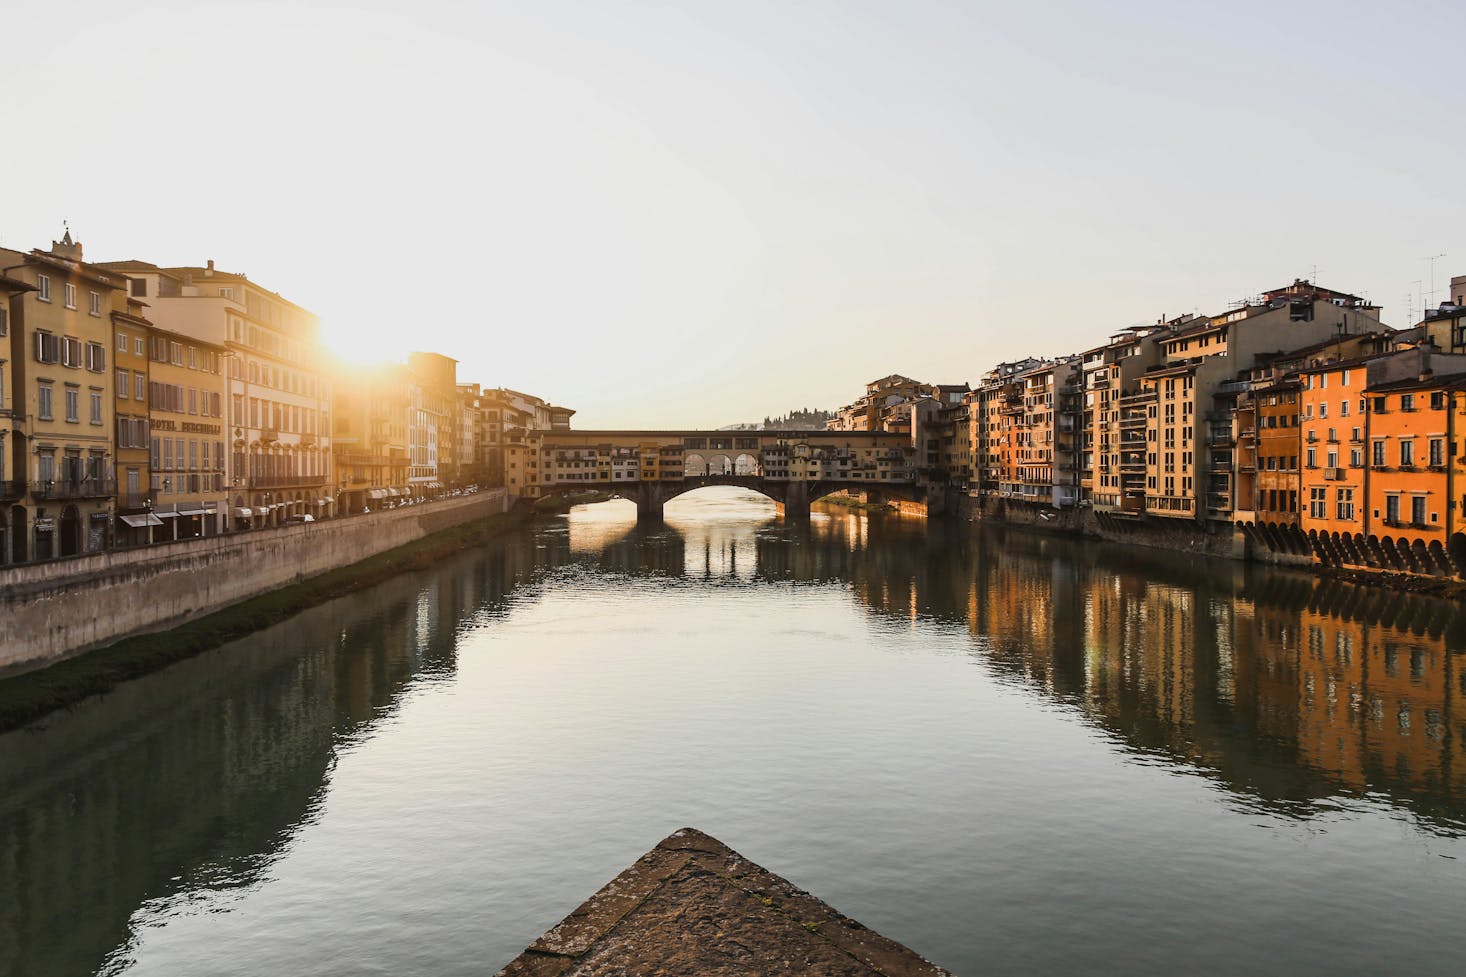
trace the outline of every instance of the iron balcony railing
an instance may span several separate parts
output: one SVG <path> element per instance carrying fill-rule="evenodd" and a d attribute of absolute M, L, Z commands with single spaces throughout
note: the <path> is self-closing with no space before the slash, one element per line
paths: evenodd
<path fill-rule="evenodd" d="M 323 473 L 318 475 L 295 475 L 253 476 L 248 479 L 248 487 L 252 489 L 269 489 L 303 487 L 321 485 L 326 482 L 326 477 Z"/>
<path fill-rule="evenodd" d="M 115 481 L 110 479 L 83 479 L 79 480 L 61 480 L 41 481 L 31 484 L 31 495 L 37 500 L 57 500 L 103 498 L 112 496 L 115 491 Z"/>

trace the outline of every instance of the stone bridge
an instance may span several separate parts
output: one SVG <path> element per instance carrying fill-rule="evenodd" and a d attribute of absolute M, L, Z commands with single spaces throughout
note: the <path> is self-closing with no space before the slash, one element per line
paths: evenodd
<path fill-rule="evenodd" d="M 908 436 L 884 432 L 811 431 L 560 431 L 528 432 L 506 445 L 506 482 L 512 495 L 530 498 L 595 490 L 610 492 L 637 502 L 639 519 L 660 520 L 666 501 L 703 487 L 731 485 L 750 489 L 778 502 L 787 518 L 808 518 L 811 502 L 838 491 L 860 494 L 875 502 L 896 499 L 927 503 L 932 490 L 917 468 L 915 451 Z"/>

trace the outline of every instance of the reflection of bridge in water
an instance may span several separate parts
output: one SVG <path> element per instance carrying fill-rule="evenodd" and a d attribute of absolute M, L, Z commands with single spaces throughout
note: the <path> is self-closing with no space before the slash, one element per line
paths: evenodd
<path fill-rule="evenodd" d="M 571 431 L 529 432 L 506 446 L 506 483 L 511 496 L 530 498 L 597 490 L 618 494 L 635 502 L 640 520 L 660 520 L 665 502 L 699 488 L 733 485 L 757 492 L 779 503 L 786 518 L 807 519 L 811 502 L 837 492 L 859 493 L 872 501 L 905 500 L 940 507 L 940 494 L 931 482 L 909 436 L 884 432 Z"/>
<path fill-rule="evenodd" d="M 954 539 L 920 521 L 841 512 L 805 524 L 746 521 L 706 525 L 669 516 L 665 527 L 639 526 L 626 511 L 618 534 L 614 518 L 602 516 L 598 549 L 546 551 L 545 560 L 589 563 L 603 572 L 676 576 L 728 585 L 808 583 L 848 586 L 856 599 L 882 617 L 943 622 L 967 630 L 995 671 L 1076 709 L 1129 750 L 1165 758 L 1219 782 L 1240 798 L 1286 816 L 1309 816 L 1334 806 L 1334 797 L 1378 793 L 1451 832 L 1466 828 L 1466 762 L 1456 761 L 1457 744 L 1466 741 L 1466 654 L 1466 614 L 1453 602 L 1265 567 L 990 528 Z"/>

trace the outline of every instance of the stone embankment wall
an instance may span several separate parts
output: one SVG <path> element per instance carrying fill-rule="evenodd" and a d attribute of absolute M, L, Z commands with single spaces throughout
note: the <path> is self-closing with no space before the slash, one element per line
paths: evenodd
<path fill-rule="evenodd" d="M 27 670 L 140 633 L 166 629 L 184 620 L 367 558 L 447 528 L 505 511 L 505 493 L 495 490 L 361 516 L 163 544 L 0 570 L 0 674 Z"/>
<path fill-rule="evenodd" d="M 1137 520 L 1097 513 L 1091 510 L 1073 508 L 1054 511 L 1049 506 L 1006 501 L 978 500 L 959 496 L 953 509 L 959 518 L 976 522 L 986 521 L 1102 540 L 1238 559 L 1248 558 L 1246 539 L 1229 528 L 1226 532 L 1210 533 L 1192 522 L 1179 520 L 1172 523 L 1157 519 Z"/>

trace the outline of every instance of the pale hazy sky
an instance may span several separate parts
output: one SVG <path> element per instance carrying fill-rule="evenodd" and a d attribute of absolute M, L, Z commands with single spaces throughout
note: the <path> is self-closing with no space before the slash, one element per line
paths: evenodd
<path fill-rule="evenodd" d="M 459 357 L 461 379 L 517 387 L 579 409 L 577 427 L 721 425 L 803 406 L 837 407 L 890 371 L 942 382 L 971 381 L 1002 358 L 1079 351 L 1125 325 L 1226 304 L 1318 270 L 1321 282 L 1383 303 L 1387 323 L 1406 325 L 1406 297 L 1426 290 L 1432 253 L 1438 297 L 1452 273 L 1466 273 L 1466 75 L 1456 54 L 1466 34 L 1466 3 L 957 3 L 552 2 L 89 2 L 18 0 L 5 6 L 0 155 L 0 245 L 45 248 L 67 218 L 91 260 L 135 258 L 166 264 L 217 262 L 320 313 L 328 339 L 359 357 L 397 357 L 416 347 Z"/>

